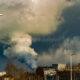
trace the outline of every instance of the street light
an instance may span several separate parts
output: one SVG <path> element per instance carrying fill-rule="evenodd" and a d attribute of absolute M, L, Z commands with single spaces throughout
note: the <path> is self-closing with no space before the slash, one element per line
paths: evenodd
<path fill-rule="evenodd" d="M 75 42 L 74 44 L 74 41 L 72 41 L 69 39 L 66 40 L 67 42 L 64 47 L 64 51 L 65 50 L 71 51 L 69 52 L 70 56 L 70 77 L 71 75 L 70 79 L 72 80 L 72 68 L 73 58 L 72 60 L 73 56 L 73 55 L 77 55 L 76 52 L 77 51 L 79 51 L 80 49 L 79 45 L 77 48 L 77 43 Z M 74 37 L 74 39 L 75 39 L 75 38 Z"/>
<path fill-rule="evenodd" d="M 73 55 L 77 55 L 73 53 L 71 53 L 70 54 L 70 76 L 71 76 L 70 80 L 72 80 L 72 73 L 73 69 L 72 71 L 72 66 L 73 60 L 72 62 L 73 58 L 72 60 Z M 68 50 L 71 48 L 67 47 L 64 49 Z M 75 50 L 72 50 L 72 52 L 74 51 L 75 53 Z"/>
<path fill-rule="evenodd" d="M 73 58 L 72 60 L 74 54 L 75 55 L 77 54 L 70 53 L 70 60 L 71 72 L 71 80 L 72 80 L 72 66 L 73 60 L 72 62 Z"/>
<path fill-rule="evenodd" d="M 73 64 L 72 59 L 72 53 L 70 53 L 70 77 L 71 75 L 70 80 L 72 80 L 72 62 Z"/>
<path fill-rule="evenodd" d="M 70 68 L 71 72 L 71 80 L 72 80 L 72 52 L 70 55 L 70 64 L 71 70 Z"/>
<path fill-rule="evenodd" d="M 72 60 L 73 55 L 77 55 L 76 54 L 70 53 L 70 77 L 71 75 L 70 80 L 72 80 L 72 66 L 73 60 L 72 62 L 73 58 Z"/>

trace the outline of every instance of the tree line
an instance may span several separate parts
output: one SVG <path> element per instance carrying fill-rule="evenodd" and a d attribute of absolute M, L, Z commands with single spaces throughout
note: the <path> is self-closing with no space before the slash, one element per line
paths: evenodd
<path fill-rule="evenodd" d="M 33 73 L 26 71 L 25 70 L 23 67 L 19 67 L 15 66 L 12 62 L 8 62 L 5 67 L 6 74 L 6 78 L 7 76 L 10 80 L 14 79 L 12 80 L 45 80 L 43 78 L 44 74 L 42 68 L 37 68 L 35 72 Z"/>

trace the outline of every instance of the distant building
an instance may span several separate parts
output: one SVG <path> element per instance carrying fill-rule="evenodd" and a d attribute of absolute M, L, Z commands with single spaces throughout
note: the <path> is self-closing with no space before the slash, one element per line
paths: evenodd
<path fill-rule="evenodd" d="M 58 64 L 53 64 L 52 66 L 48 66 L 40 67 L 37 69 L 37 72 L 40 72 L 38 73 L 42 75 L 41 73 L 43 72 L 43 77 L 41 78 L 45 78 L 42 80 L 56 80 L 56 76 L 58 67 Z"/>
<path fill-rule="evenodd" d="M 58 64 L 52 64 L 52 68 L 56 70 L 58 70 Z"/>
<path fill-rule="evenodd" d="M 66 69 L 67 65 L 65 64 L 58 64 L 58 71 L 64 71 Z"/>

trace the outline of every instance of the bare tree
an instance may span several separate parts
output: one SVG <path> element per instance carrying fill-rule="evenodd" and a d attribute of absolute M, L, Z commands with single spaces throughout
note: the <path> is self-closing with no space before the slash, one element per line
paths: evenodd
<path fill-rule="evenodd" d="M 6 73 L 14 77 L 17 75 L 18 68 L 11 62 L 8 62 L 5 68 Z"/>
<path fill-rule="evenodd" d="M 24 76 L 25 71 L 23 67 L 18 68 L 18 67 L 15 66 L 12 62 L 8 62 L 5 68 L 6 73 L 11 77 L 15 78 L 13 79 L 16 80 L 21 80 L 22 78 L 22 76 Z"/>

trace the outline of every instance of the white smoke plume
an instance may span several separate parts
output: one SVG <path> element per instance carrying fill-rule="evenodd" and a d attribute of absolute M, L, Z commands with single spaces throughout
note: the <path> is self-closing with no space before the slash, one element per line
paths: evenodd
<path fill-rule="evenodd" d="M 54 63 L 67 63 L 65 64 L 70 63 L 70 55 L 71 53 L 76 55 L 73 55 L 73 62 L 74 64 L 79 63 L 80 63 L 80 37 L 74 37 L 73 39 L 69 39 L 69 38 L 64 41 L 64 43 L 60 46 L 61 47 L 57 49 L 55 53 L 53 50 L 53 48 L 50 48 L 49 52 L 47 53 L 48 52 L 43 52 L 42 55 L 39 56 L 38 61 L 39 65 L 50 65 Z"/>
<path fill-rule="evenodd" d="M 12 47 L 8 47 L 5 51 L 4 49 L 4 55 L 8 57 L 10 59 L 18 61 L 26 65 L 27 67 L 33 69 L 37 67 L 37 61 L 36 63 L 37 56 L 38 54 L 33 50 L 35 49 L 30 48 L 30 47 L 32 43 L 32 39 L 30 35 L 21 33 L 16 33 L 12 35 L 11 42 L 16 43 L 13 45 L 10 46 Z M 28 67 L 28 66 L 29 66 L 30 67 Z"/>

